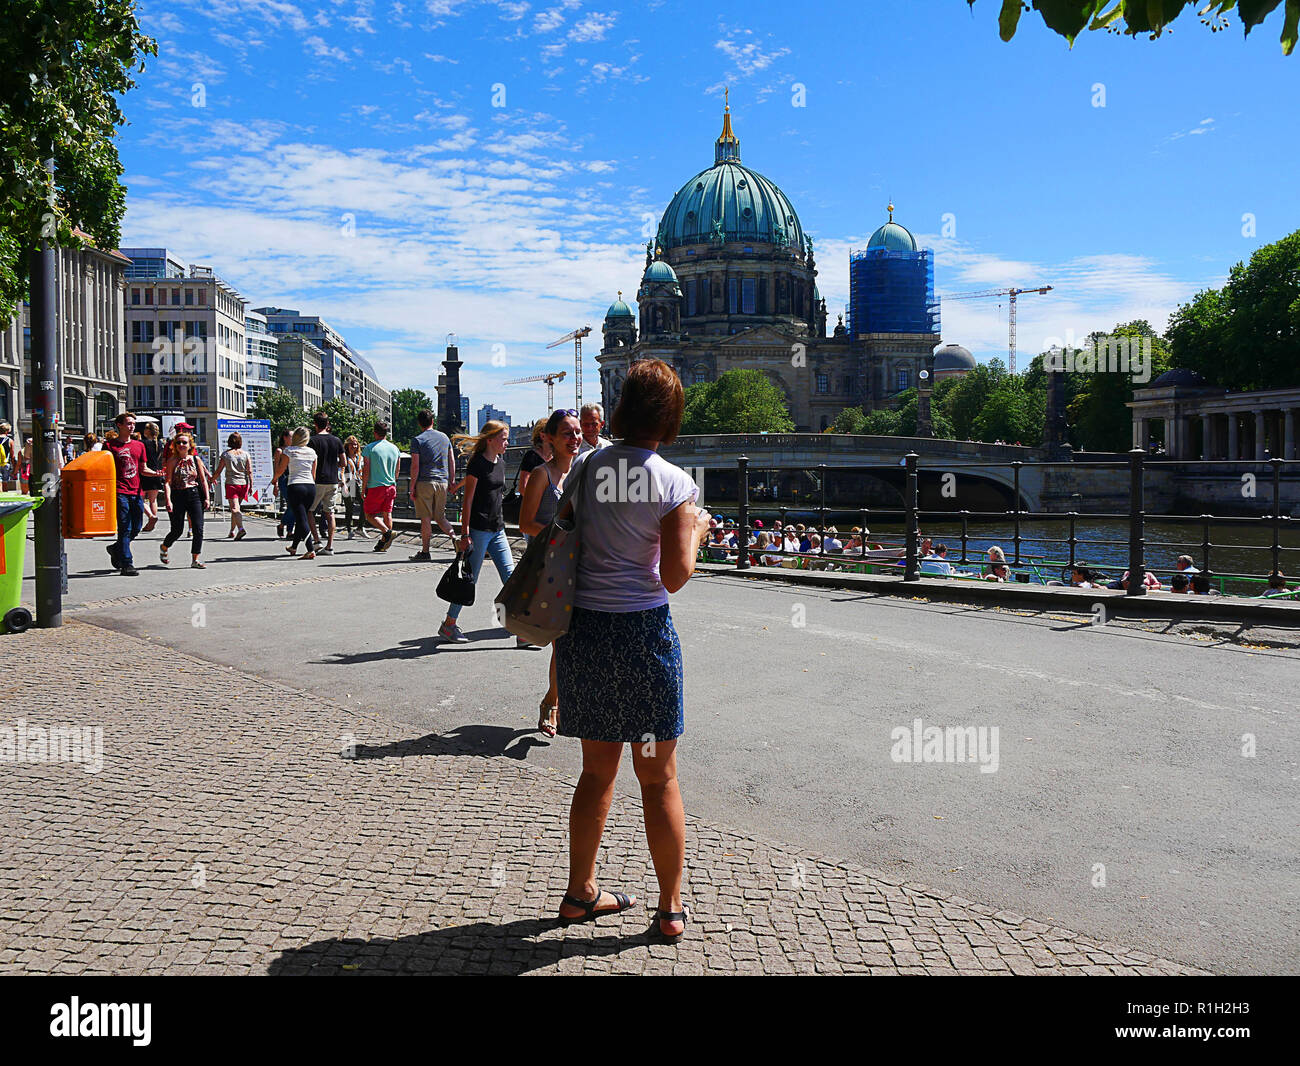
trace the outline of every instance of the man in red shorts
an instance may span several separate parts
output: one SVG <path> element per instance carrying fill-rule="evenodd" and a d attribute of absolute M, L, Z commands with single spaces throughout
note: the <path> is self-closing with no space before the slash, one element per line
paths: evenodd
<path fill-rule="evenodd" d="M 387 439 L 389 427 L 387 422 L 380 420 L 374 425 L 374 440 L 362 449 L 365 492 L 363 507 L 366 520 L 382 533 L 373 551 L 382 552 L 387 550 L 395 537 L 392 520 L 392 513 L 396 495 L 396 483 L 400 453 L 397 447 Z"/>

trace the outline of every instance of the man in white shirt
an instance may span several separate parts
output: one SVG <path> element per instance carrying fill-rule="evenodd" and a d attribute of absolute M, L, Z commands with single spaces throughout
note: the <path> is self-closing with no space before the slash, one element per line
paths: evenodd
<path fill-rule="evenodd" d="M 589 403 L 582 406 L 579 418 L 582 434 L 578 455 L 582 455 L 591 451 L 598 451 L 610 446 L 612 441 L 600 435 L 600 431 L 605 423 L 602 406 L 598 403 Z"/>

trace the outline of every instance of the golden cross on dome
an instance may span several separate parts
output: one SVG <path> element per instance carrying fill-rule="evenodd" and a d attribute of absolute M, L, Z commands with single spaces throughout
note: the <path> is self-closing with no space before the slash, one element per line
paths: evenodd
<path fill-rule="evenodd" d="M 618 295 L 618 299 L 621 300 L 622 293 L 621 290 L 618 290 L 617 295 Z"/>
<path fill-rule="evenodd" d="M 729 87 L 724 85 L 724 109 L 729 110 Z"/>

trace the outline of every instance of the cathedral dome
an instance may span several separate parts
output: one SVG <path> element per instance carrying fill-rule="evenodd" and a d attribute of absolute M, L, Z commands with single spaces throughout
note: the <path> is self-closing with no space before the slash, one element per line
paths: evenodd
<path fill-rule="evenodd" d="M 914 252 L 918 250 L 914 237 L 906 228 L 893 221 L 894 206 L 891 202 L 888 207 L 890 219 L 873 233 L 868 243 L 868 249 L 883 249 L 887 251 Z"/>
<path fill-rule="evenodd" d="M 953 371 L 962 372 L 974 369 L 976 365 L 976 360 L 970 350 L 956 343 L 950 343 L 939 347 L 934 350 L 934 369 L 936 374 Z"/>
<path fill-rule="evenodd" d="M 804 234 L 795 209 L 783 192 L 766 177 L 742 165 L 740 161 L 739 140 L 732 131 L 728 105 L 724 113 L 723 131 L 715 143 L 715 162 L 712 167 L 697 174 L 681 187 L 665 210 L 659 227 L 658 245 L 665 250 L 678 246 L 716 241 L 727 242 L 756 242 L 790 246 L 798 254 L 802 254 L 805 246 Z"/>
<path fill-rule="evenodd" d="M 656 282 L 676 285 L 678 281 L 677 276 L 671 265 L 662 260 L 656 260 L 647 266 L 643 276 L 643 282 Z"/>
<path fill-rule="evenodd" d="M 622 301 L 620 292 L 619 297 L 609 308 L 605 316 L 606 320 L 622 318 L 635 318 L 634 314 L 626 303 Z"/>

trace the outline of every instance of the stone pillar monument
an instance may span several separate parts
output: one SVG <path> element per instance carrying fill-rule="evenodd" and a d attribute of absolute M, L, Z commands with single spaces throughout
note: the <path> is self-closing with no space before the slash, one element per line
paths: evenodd
<path fill-rule="evenodd" d="M 1063 368 L 1054 368 L 1053 360 L 1046 360 L 1046 413 L 1044 429 L 1044 444 L 1052 458 L 1068 458 L 1072 450 L 1067 442 L 1067 426 L 1065 392 L 1065 376 Z"/>
<path fill-rule="evenodd" d="M 447 435 L 467 432 L 467 428 L 461 423 L 461 403 L 459 375 L 462 362 L 459 358 L 455 334 L 449 334 L 446 350 L 446 357 L 443 362 L 446 383 L 442 406 L 441 417 L 438 428 Z"/>

